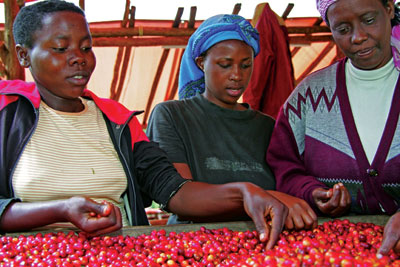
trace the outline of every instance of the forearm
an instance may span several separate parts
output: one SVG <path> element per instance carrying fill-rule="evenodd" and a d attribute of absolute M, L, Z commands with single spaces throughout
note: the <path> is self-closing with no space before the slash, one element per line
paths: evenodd
<path fill-rule="evenodd" d="M 224 221 L 242 218 L 246 216 L 246 213 L 243 207 L 243 188 L 247 186 L 252 186 L 248 183 L 231 183 L 220 185 L 216 185 L 198 182 L 189 182 L 182 186 L 182 188 L 170 199 L 168 206 L 170 210 L 181 218 L 184 219 L 196 221 Z"/>
<path fill-rule="evenodd" d="M 1 231 L 6 232 L 24 231 L 43 226 L 53 223 L 66 221 L 65 215 L 66 202 L 62 200 L 56 200 L 58 201 L 53 201 L 30 203 L 16 202 L 10 204 L 6 209 L 2 215 L 0 222 L 0 227 Z"/>

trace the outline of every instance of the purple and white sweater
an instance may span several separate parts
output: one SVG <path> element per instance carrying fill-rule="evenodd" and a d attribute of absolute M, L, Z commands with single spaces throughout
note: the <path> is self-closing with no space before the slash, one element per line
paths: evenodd
<path fill-rule="evenodd" d="M 399 120 L 400 106 L 400 81 L 397 82 L 385 128 L 372 164 L 369 163 L 357 131 L 350 105 L 345 82 L 345 58 L 337 63 L 311 74 L 299 84 L 282 107 L 278 116 L 272 136 L 267 155 L 267 160 L 275 174 L 277 190 L 305 199 L 317 212 L 316 206 L 311 195 L 313 190 L 318 187 L 331 188 L 335 183 L 342 182 L 350 193 L 352 199 L 351 212 L 363 214 L 392 214 L 400 208 L 400 124 Z"/>

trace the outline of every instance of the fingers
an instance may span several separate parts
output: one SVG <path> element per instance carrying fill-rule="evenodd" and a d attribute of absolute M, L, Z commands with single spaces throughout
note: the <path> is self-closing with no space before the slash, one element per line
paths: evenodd
<path fill-rule="evenodd" d="M 384 229 L 383 241 L 379 249 L 377 254 L 385 255 L 388 254 L 391 249 L 394 249 L 395 252 L 400 250 L 400 212 L 398 212 L 392 216 L 388 221 Z"/>
<path fill-rule="evenodd" d="M 314 211 L 307 205 L 306 212 L 302 212 L 303 216 L 302 216 L 305 226 L 306 229 L 312 229 L 316 227 L 317 227 L 318 223 L 318 218 Z"/>
<path fill-rule="evenodd" d="M 267 249 L 271 249 L 278 240 L 281 232 L 284 226 L 284 221 L 285 221 L 288 214 L 288 210 L 286 206 L 277 202 L 277 204 L 272 206 L 270 213 L 271 218 L 271 222 L 270 237 L 267 244 Z"/>
<path fill-rule="evenodd" d="M 285 227 L 288 229 L 290 229 L 290 230 L 295 228 L 295 224 L 293 223 L 293 219 L 291 215 L 289 214 L 286 219 L 285 223 Z"/>
<path fill-rule="evenodd" d="M 88 232 L 88 236 L 96 236 L 109 233 L 120 229 L 122 226 L 122 218 L 120 209 L 117 206 L 111 205 L 111 208 L 110 215 L 114 215 L 115 213 L 115 223 L 111 224 L 111 225 L 104 228 L 98 229 L 92 232 Z M 105 220 L 109 218 L 107 217 L 103 217 L 98 220 L 106 219 Z"/>
<path fill-rule="evenodd" d="M 318 223 L 317 216 L 311 208 L 306 202 L 303 200 L 289 208 L 289 214 L 286 220 L 286 221 L 285 225 L 287 229 L 292 229 L 294 228 L 298 230 L 303 229 L 311 229 L 317 226 Z"/>
<path fill-rule="evenodd" d="M 265 220 L 265 217 L 262 216 L 261 218 L 257 216 L 252 217 L 255 227 L 259 234 L 260 241 L 263 242 L 267 240 L 269 235 L 270 230 Z"/>
<path fill-rule="evenodd" d="M 332 195 L 332 191 L 331 189 L 327 190 L 322 188 L 317 188 L 312 192 L 312 196 L 313 196 L 315 202 L 324 201 L 326 201 L 330 199 Z"/>
<path fill-rule="evenodd" d="M 319 199 L 315 197 L 319 195 L 317 189 L 313 191 L 313 196 L 319 209 L 324 213 L 330 216 L 335 217 L 341 215 L 346 212 L 349 208 L 351 204 L 351 197 L 348 191 L 341 182 L 334 185 L 333 189 L 331 189 L 331 195 L 330 199 L 323 199 L 321 198 Z"/>

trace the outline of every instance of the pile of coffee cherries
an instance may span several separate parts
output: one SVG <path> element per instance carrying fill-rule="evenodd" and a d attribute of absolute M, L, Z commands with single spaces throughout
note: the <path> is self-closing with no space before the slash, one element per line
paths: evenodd
<path fill-rule="evenodd" d="M 196 231 L 177 233 L 160 230 L 134 237 L 130 236 L 104 236 L 88 238 L 84 233 L 64 232 L 40 234 L 25 236 L 0 236 L 0 266 L 144 266 L 148 267 L 195 266 L 241 266 L 349 266 L 400 266 L 400 257 L 392 252 L 388 255 L 377 258 L 376 253 L 382 241 L 383 227 L 368 223 L 352 223 L 347 220 L 333 220 L 323 223 L 313 230 L 291 231 L 283 231 L 278 242 L 272 250 L 265 250 L 265 243 L 259 242 L 257 231 L 233 231 L 226 228 L 210 230 L 203 227 Z"/>

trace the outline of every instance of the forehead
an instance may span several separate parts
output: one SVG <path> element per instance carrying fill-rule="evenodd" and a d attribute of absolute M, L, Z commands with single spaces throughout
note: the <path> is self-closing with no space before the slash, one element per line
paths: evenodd
<path fill-rule="evenodd" d="M 34 37 L 37 38 L 47 36 L 70 34 L 79 35 L 83 34 L 85 35 L 89 34 L 89 27 L 85 18 L 85 17 L 78 13 L 69 11 L 61 11 L 59 12 L 54 12 L 47 15 L 43 17 L 42 24 L 42 28 L 38 29 L 34 34 Z"/>
<path fill-rule="evenodd" d="M 343 20 L 343 19 L 355 17 L 359 17 L 369 12 L 373 12 L 384 8 L 381 0 L 340 0 L 330 5 L 327 11 L 327 18 L 331 25 L 333 21 Z"/>
<path fill-rule="evenodd" d="M 253 48 L 241 40 L 237 40 L 233 39 L 232 40 L 228 40 L 222 41 L 216 44 L 209 49 L 209 53 L 213 53 L 234 52 L 248 53 L 251 54 L 253 53 Z"/>

